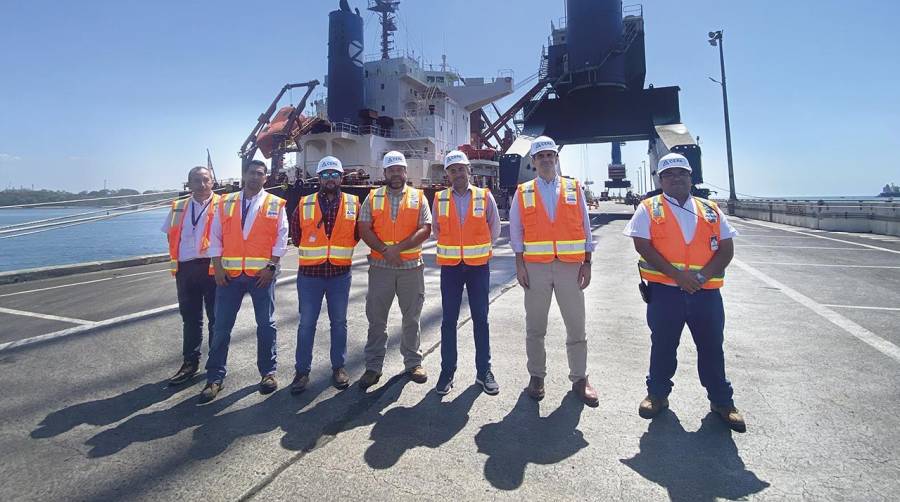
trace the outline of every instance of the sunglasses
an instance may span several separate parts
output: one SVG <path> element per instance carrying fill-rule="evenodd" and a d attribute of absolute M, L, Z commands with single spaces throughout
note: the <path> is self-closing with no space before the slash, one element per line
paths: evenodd
<path fill-rule="evenodd" d="M 330 172 L 325 172 L 320 174 L 319 177 L 324 180 L 329 179 L 337 179 L 341 177 L 343 175 L 339 172 L 334 171 Z"/>

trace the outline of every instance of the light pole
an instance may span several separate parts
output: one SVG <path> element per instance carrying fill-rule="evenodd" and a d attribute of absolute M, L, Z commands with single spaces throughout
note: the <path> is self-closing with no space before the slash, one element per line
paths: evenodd
<path fill-rule="evenodd" d="M 708 33 L 710 46 L 719 46 L 721 77 L 721 82 L 716 81 L 710 77 L 711 80 L 720 84 L 722 88 L 724 111 L 725 128 L 729 183 L 730 194 L 727 205 L 729 214 L 734 214 L 735 204 L 738 200 L 736 195 L 734 179 L 729 114 L 728 108 L 727 91 L 724 60 L 723 39 L 723 30 Z"/>

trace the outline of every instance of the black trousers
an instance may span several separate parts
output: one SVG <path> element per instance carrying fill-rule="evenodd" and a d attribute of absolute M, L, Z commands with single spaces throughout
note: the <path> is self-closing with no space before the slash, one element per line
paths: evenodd
<path fill-rule="evenodd" d="M 208 273 L 210 258 L 187 261 L 179 263 L 175 278 L 180 312 L 183 322 L 183 354 L 184 362 L 199 363 L 200 357 L 200 350 L 203 338 L 203 310 L 205 309 L 208 321 L 209 342 L 211 346 L 211 337 L 214 325 L 214 310 L 216 286 L 215 279 Z"/>

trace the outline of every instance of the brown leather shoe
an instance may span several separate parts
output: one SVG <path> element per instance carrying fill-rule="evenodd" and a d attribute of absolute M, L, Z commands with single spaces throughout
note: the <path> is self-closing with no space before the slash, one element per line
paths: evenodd
<path fill-rule="evenodd" d="M 222 388 L 222 383 L 220 382 L 207 383 L 200 395 L 199 402 L 201 404 L 205 404 L 210 402 L 215 398 Z"/>
<path fill-rule="evenodd" d="M 275 391 L 278 387 L 277 381 L 274 375 L 270 374 L 263 377 L 259 385 L 259 390 L 260 394 L 265 395 L 270 394 Z"/>
<path fill-rule="evenodd" d="M 366 370 L 358 382 L 361 389 L 365 390 L 378 382 L 382 374 L 371 370 Z"/>
<path fill-rule="evenodd" d="M 170 378 L 169 383 L 171 385 L 176 385 L 181 384 L 187 381 L 198 371 L 199 363 L 195 362 L 184 362 L 178 372 Z"/>
<path fill-rule="evenodd" d="M 306 390 L 306 388 L 309 382 L 309 378 L 308 373 L 296 373 L 290 387 L 290 392 L 293 394 L 297 394 L 301 393 Z"/>
<path fill-rule="evenodd" d="M 544 379 L 539 377 L 532 376 L 529 383 L 528 387 L 525 388 L 526 392 L 531 398 L 539 401 L 544 398 L 545 394 L 544 383 Z"/>
<path fill-rule="evenodd" d="M 336 389 L 346 389 L 349 385 L 349 376 L 343 367 L 333 370 L 333 383 Z"/>
<path fill-rule="evenodd" d="M 418 365 L 409 370 L 408 373 L 412 381 L 419 384 L 427 383 L 427 373 L 421 365 Z"/>
<path fill-rule="evenodd" d="M 645 419 L 651 419 L 655 417 L 663 410 L 669 407 L 669 403 L 667 398 L 660 398 L 656 396 L 648 394 L 641 402 L 639 405 L 639 416 Z"/>
<path fill-rule="evenodd" d="M 715 404 L 711 404 L 711 410 L 719 415 L 728 425 L 733 431 L 740 433 L 746 432 L 746 423 L 740 412 L 733 406 L 716 406 Z"/>
<path fill-rule="evenodd" d="M 586 377 L 574 383 L 572 387 L 573 392 L 589 407 L 595 407 L 599 406 L 599 400 L 597 392 L 591 385 Z"/>

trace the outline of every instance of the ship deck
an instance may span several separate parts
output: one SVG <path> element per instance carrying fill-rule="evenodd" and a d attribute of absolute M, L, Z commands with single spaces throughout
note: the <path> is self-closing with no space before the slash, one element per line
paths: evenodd
<path fill-rule="evenodd" d="M 202 374 L 183 387 L 168 387 L 165 380 L 180 366 L 180 324 L 174 286 L 165 263 L 0 286 L 0 370 L 4 399 L 0 402 L 1 500 L 208 499 L 212 500 L 353 499 L 535 499 L 712 500 L 716 498 L 888 500 L 900 489 L 900 416 L 893 410 L 900 402 L 900 238 L 816 231 L 737 218 L 736 258 L 726 274 L 726 367 L 748 424 L 747 434 L 733 434 L 710 410 L 695 370 L 696 353 L 687 332 L 683 339 L 670 410 L 650 422 L 637 417 L 649 355 L 649 336 L 637 287 L 636 253 L 622 233 L 631 207 L 604 202 L 592 217 L 597 241 L 592 282 L 586 291 L 590 378 L 601 395 L 598 409 L 584 407 L 570 395 L 562 320 L 553 306 L 547 341 L 548 358 L 547 397 L 538 404 L 527 398 L 522 289 L 515 284 L 514 258 L 503 236 L 491 265 L 491 312 L 493 367 L 502 391 L 498 396 L 484 396 L 474 384 L 474 350 L 466 311 L 460 316 L 459 367 L 454 392 L 442 398 L 432 391 L 439 370 L 441 309 L 433 242 L 426 249 L 426 298 L 422 318 L 422 344 L 430 382 L 420 386 L 399 375 L 403 364 L 398 350 L 399 312 L 395 304 L 383 380 L 366 394 L 355 385 L 341 392 L 329 386 L 327 315 L 320 316 L 310 388 L 299 396 L 289 394 L 298 319 L 294 253 L 288 258 L 276 291 L 281 388 L 271 396 L 258 395 L 252 310 L 247 299 L 234 329 L 226 385 L 218 400 L 197 407 Z M 354 382 L 364 370 L 366 266 L 362 244 L 355 262 L 349 314 L 348 369 Z"/>

